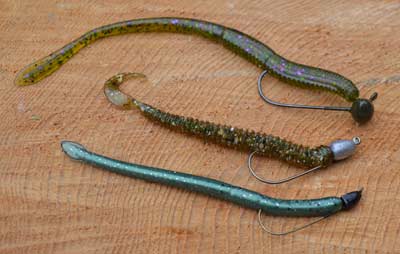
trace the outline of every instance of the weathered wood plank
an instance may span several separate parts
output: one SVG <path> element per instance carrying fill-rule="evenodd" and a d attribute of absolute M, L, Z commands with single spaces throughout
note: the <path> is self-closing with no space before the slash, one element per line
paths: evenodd
<path fill-rule="evenodd" d="M 177 1 L 169 3 L 160 0 L 144 1 L 74 1 L 64 2 L 1 0 L 0 5 L 0 119 L 0 253 L 210 253 L 284 253 L 323 252 L 332 253 L 399 252 L 400 210 L 399 95 L 400 71 L 400 4 L 396 1 L 332 1 L 323 4 L 317 1 Z M 376 115 L 371 123 L 357 127 L 348 114 L 281 109 L 265 105 L 258 97 L 256 86 L 259 69 L 219 45 L 195 36 L 171 34 L 139 34 L 110 38 L 89 46 L 53 75 L 35 86 L 20 88 L 13 85 L 14 76 L 24 65 L 44 56 L 92 28 L 121 20 L 156 16 L 175 16 L 205 19 L 233 27 L 259 38 L 281 54 L 295 61 L 337 71 L 355 81 L 365 98 L 375 91 L 380 94 L 375 103 Z M 136 113 L 117 110 L 107 102 L 101 90 L 103 82 L 112 75 L 124 71 L 136 71 L 148 74 L 149 83 L 126 85 L 125 89 L 144 101 L 174 113 L 274 134 L 308 145 L 326 144 L 335 139 L 359 135 L 363 142 L 355 156 L 351 159 L 298 181 L 273 187 L 260 184 L 250 177 L 245 166 L 246 154 L 227 149 L 176 133 L 155 125 Z M 70 161 L 60 151 L 59 142 L 64 139 L 79 141 L 94 151 L 121 159 L 215 178 L 283 198 L 308 198 L 341 194 L 363 186 L 365 191 L 362 203 L 351 212 L 339 214 L 306 230 L 284 237 L 271 237 L 260 230 L 254 212 L 231 204 L 179 190 L 122 177 Z M 328 94 L 296 89 L 272 78 L 267 78 L 272 96 L 288 101 L 321 104 L 347 104 L 336 97 Z M 257 166 L 264 169 L 263 175 L 279 178 L 300 170 L 275 161 L 257 158 Z M 273 220 L 274 228 L 289 227 L 306 220 L 266 217 L 266 221 Z"/>

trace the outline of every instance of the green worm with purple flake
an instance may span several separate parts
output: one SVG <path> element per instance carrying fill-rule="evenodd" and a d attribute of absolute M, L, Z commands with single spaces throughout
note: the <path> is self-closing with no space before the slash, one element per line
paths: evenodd
<path fill-rule="evenodd" d="M 206 21 L 192 19 L 165 17 L 163 18 L 150 18 L 129 20 L 103 26 L 91 30 L 48 56 L 36 61 L 29 65 L 19 72 L 15 79 L 15 83 L 22 86 L 33 84 L 50 75 L 86 46 L 101 38 L 129 33 L 150 32 L 166 32 L 189 33 L 197 34 L 215 41 L 222 42 L 223 45 L 255 64 L 259 67 L 267 70 L 272 74 L 279 78 L 301 87 L 315 89 L 323 90 L 335 93 L 350 102 L 356 101 L 359 96 L 359 92 L 356 86 L 348 79 L 336 73 L 326 70 L 296 63 L 288 60 L 279 55 L 266 45 L 252 37 L 234 29 Z"/>

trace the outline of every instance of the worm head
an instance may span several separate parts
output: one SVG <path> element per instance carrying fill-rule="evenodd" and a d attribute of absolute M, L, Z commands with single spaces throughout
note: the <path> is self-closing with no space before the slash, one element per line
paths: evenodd
<path fill-rule="evenodd" d="M 356 147 L 356 145 L 360 144 L 361 141 L 359 137 L 355 137 L 351 140 L 337 140 L 333 142 L 329 146 L 333 154 L 333 155 L 335 161 L 342 160 L 349 157 L 354 154 Z"/>
<path fill-rule="evenodd" d="M 372 103 L 377 97 L 377 93 L 373 93 L 370 98 L 371 99 L 360 99 L 360 98 L 354 101 L 351 107 L 350 111 L 354 120 L 361 124 L 368 122 L 372 117 L 374 112 L 374 107 Z"/>
<path fill-rule="evenodd" d="M 363 189 L 358 190 L 360 191 L 355 191 L 345 194 L 342 197 L 341 195 L 341 199 L 343 203 L 343 208 L 344 210 L 348 210 L 355 206 L 359 201 L 360 200 L 362 195 L 362 191 Z"/>

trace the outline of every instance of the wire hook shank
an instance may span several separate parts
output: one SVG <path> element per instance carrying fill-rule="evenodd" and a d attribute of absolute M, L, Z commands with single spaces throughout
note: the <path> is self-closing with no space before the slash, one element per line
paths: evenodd
<path fill-rule="evenodd" d="M 342 111 L 350 111 L 352 107 L 348 107 L 328 106 L 316 106 L 312 105 L 294 104 L 283 103 L 275 101 L 267 97 L 264 93 L 262 88 L 262 84 L 261 84 L 264 77 L 268 72 L 268 71 L 264 70 L 260 75 L 258 79 L 258 91 L 261 98 L 266 102 L 275 106 L 286 107 L 290 108 L 311 109 L 327 110 Z"/>

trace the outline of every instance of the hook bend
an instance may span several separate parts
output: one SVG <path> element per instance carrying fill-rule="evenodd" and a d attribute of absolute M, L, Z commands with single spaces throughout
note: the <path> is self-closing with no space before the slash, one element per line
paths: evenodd
<path fill-rule="evenodd" d="M 276 106 L 292 108 L 309 109 L 329 110 L 340 111 L 351 111 L 351 107 L 347 107 L 329 106 L 316 106 L 312 105 L 296 104 L 291 104 L 278 102 L 271 99 L 266 96 L 263 91 L 262 86 L 261 84 L 263 79 L 268 72 L 268 71 L 264 70 L 260 75 L 258 79 L 258 91 L 261 98 L 266 102 L 272 105 Z"/>
<path fill-rule="evenodd" d="M 306 228 L 314 224 L 323 220 L 332 215 L 333 214 L 329 214 L 322 217 L 316 219 L 306 224 L 292 229 L 287 231 L 279 232 L 273 231 L 262 222 L 261 213 L 262 215 L 262 211 L 261 208 L 258 212 L 258 222 L 261 228 L 266 232 L 272 235 L 277 236 L 282 236 L 290 234 Z"/>
<path fill-rule="evenodd" d="M 321 169 L 321 166 L 317 166 L 313 168 L 307 170 L 303 172 L 283 179 L 277 180 L 265 179 L 259 176 L 255 173 L 255 171 L 252 166 L 252 160 L 254 156 L 254 155 L 258 152 L 254 151 L 248 156 L 247 165 L 249 170 L 252 175 L 258 180 L 264 183 L 269 184 L 281 184 L 295 179 L 315 171 Z"/>

